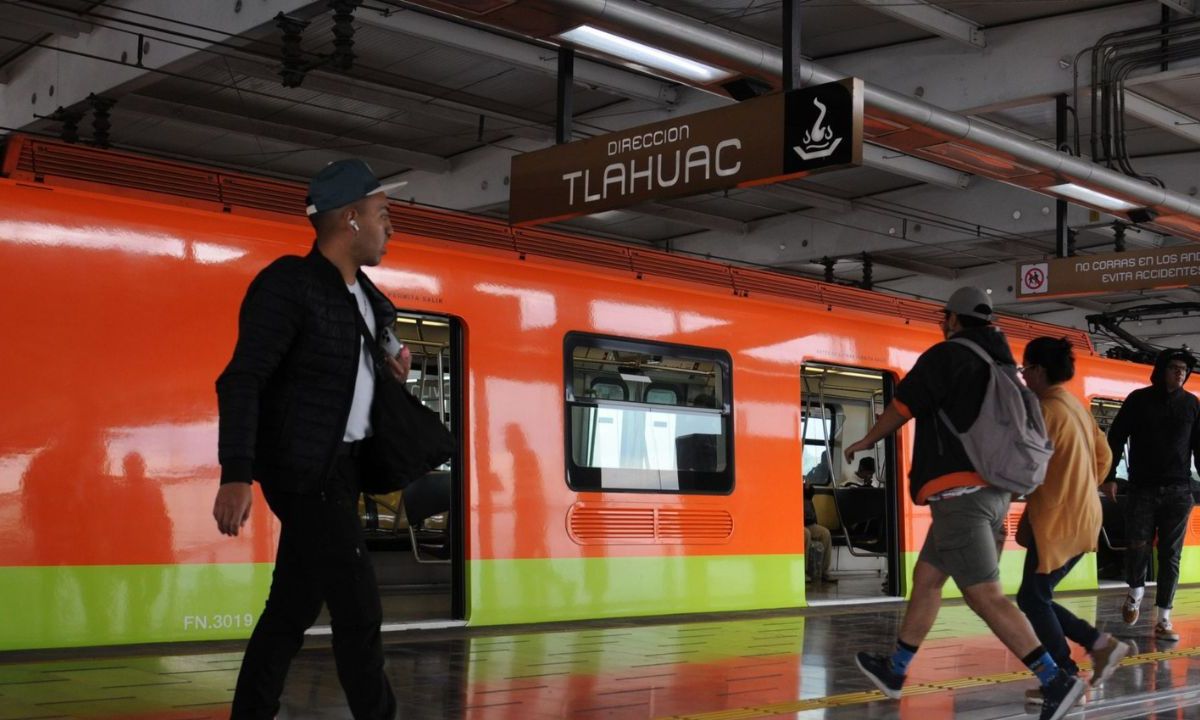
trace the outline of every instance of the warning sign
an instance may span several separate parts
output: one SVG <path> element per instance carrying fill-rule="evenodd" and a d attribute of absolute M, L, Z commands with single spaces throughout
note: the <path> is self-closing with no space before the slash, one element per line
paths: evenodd
<path fill-rule="evenodd" d="M 1024 264 L 1019 270 L 1021 294 L 1045 294 L 1048 289 L 1048 263 Z"/>
<path fill-rule="evenodd" d="M 1154 288 L 1200 286 L 1200 245 L 1186 245 L 1146 251 L 1102 254 L 1057 259 L 1041 263 L 1021 264 L 1017 266 L 1017 299 L 1039 299 L 1051 296 L 1073 296 Z"/>

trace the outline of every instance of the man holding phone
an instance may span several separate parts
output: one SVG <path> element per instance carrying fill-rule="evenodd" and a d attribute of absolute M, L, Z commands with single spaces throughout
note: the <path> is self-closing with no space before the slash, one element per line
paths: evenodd
<path fill-rule="evenodd" d="M 249 286 L 240 311 L 237 343 L 230 363 L 218 379 L 220 485 L 212 512 L 222 534 L 237 535 L 249 517 L 252 502 L 251 481 L 258 479 L 269 507 L 280 520 L 281 532 L 270 593 L 246 649 L 233 700 L 231 720 L 275 717 L 288 667 L 324 604 L 332 618 L 334 653 L 338 674 L 355 720 L 391 720 L 397 704 L 385 674 L 381 635 L 382 610 L 375 575 L 366 552 L 357 510 L 362 442 L 370 436 L 375 365 L 356 324 L 358 314 L 381 343 L 395 320 L 395 308 L 360 269 L 380 264 L 392 231 L 386 191 L 364 161 L 344 160 L 327 165 L 310 181 L 307 211 L 317 237 L 307 257 L 283 256 L 261 271 Z M 412 356 L 402 345 L 388 361 L 388 370 L 402 383 L 407 377 Z"/>

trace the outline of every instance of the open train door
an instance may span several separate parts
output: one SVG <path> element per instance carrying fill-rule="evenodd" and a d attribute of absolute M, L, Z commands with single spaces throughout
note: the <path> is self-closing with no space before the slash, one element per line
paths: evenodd
<path fill-rule="evenodd" d="M 808 604 L 840 603 L 897 597 L 905 593 L 900 537 L 902 503 L 895 438 L 890 437 L 846 463 L 843 449 L 863 437 L 890 401 L 896 380 L 891 373 L 874 369 L 810 362 L 801 366 L 801 400 L 803 451 L 802 480 L 808 513 L 816 515 L 805 520 L 809 545 L 806 554 L 806 593 Z M 831 549 L 824 553 L 821 540 L 828 533 Z"/>
<path fill-rule="evenodd" d="M 385 629 L 403 627 L 441 627 L 462 624 L 465 613 L 463 541 L 464 517 L 462 463 L 454 459 L 411 485 L 404 491 L 384 496 L 361 496 L 360 513 L 368 546 L 381 591 Z M 455 317 L 400 311 L 392 331 L 410 350 L 413 360 L 406 388 L 426 406 L 438 413 L 462 447 L 463 370 L 464 365 L 462 327 Z"/>

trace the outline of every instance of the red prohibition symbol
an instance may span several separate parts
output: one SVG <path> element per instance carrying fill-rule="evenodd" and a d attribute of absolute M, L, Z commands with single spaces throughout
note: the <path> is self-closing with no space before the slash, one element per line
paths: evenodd
<path fill-rule="evenodd" d="M 1025 272 L 1024 280 L 1026 287 L 1032 290 L 1038 290 L 1045 282 L 1046 278 L 1044 273 L 1038 268 L 1032 268 Z"/>

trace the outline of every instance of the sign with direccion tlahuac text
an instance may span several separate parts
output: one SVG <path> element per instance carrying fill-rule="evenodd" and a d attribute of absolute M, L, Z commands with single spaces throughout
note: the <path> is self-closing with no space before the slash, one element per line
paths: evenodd
<path fill-rule="evenodd" d="M 850 79 L 759 97 L 734 105 L 658 122 L 513 157 L 509 217 L 513 225 L 542 223 L 659 200 L 800 178 L 815 172 L 861 164 L 862 147 L 862 80 Z"/>
<path fill-rule="evenodd" d="M 1022 300 L 1035 300 L 1053 297 L 1129 291 L 1143 289 L 1200 285 L 1200 243 L 1152 250 L 1069 257 L 1034 263 L 1025 263 L 1017 266 L 1017 299 Z"/>

